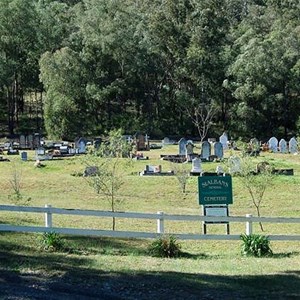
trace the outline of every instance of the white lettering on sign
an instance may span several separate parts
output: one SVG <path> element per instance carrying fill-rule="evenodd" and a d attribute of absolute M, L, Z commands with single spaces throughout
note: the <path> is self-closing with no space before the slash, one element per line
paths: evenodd
<path fill-rule="evenodd" d="M 227 182 L 221 179 L 213 179 L 209 180 L 202 182 L 202 187 L 205 188 L 207 187 L 216 189 L 224 187 L 226 187 L 227 189 L 228 185 L 229 187 L 228 182 Z"/>
<path fill-rule="evenodd" d="M 215 201 L 219 202 L 226 201 L 227 199 L 227 197 L 221 196 L 206 196 L 205 198 L 204 196 L 204 201 L 210 202 Z"/>

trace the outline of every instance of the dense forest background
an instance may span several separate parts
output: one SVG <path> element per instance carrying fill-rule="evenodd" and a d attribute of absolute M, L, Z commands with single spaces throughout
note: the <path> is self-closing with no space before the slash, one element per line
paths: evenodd
<path fill-rule="evenodd" d="M 245 139 L 256 137 L 263 140 L 272 136 L 288 138 L 300 134 L 300 0 L 87 0 L 68 0 L 62 1 L 40 0 L 0 0 L 0 132 L 2 136 L 38 132 L 53 138 L 73 139 L 79 136 L 98 136 L 114 128 L 122 128 L 125 133 L 146 132 L 152 137 L 175 136 L 199 136 L 194 116 L 198 118 L 198 125 L 208 125 L 208 135 L 215 136 L 227 131 L 231 137 Z"/>

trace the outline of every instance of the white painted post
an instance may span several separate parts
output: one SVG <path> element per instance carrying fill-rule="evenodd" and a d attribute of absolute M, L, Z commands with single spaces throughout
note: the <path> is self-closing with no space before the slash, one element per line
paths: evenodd
<path fill-rule="evenodd" d="M 162 234 L 164 233 L 164 220 L 163 215 L 165 214 L 161 211 L 158 211 L 157 214 L 158 214 L 157 225 L 157 233 Z"/>
<path fill-rule="evenodd" d="M 252 233 L 252 221 L 247 221 L 246 224 L 246 235 L 251 235 Z M 250 214 L 246 214 L 247 219 L 248 218 L 250 218 L 253 216 Z"/>
<path fill-rule="evenodd" d="M 45 227 L 47 227 L 51 228 L 52 226 L 52 213 L 47 211 L 45 214 Z M 51 205 L 47 205 L 46 203 L 45 208 L 51 208 Z"/>

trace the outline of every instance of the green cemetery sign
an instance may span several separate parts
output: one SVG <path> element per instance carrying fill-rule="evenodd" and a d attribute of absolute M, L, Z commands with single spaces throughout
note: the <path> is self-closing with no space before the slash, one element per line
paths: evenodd
<path fill-rule="evenodd" d="M 233 203 L 232 190 L 232 180 L 231 176 L 199 176 L 198 179 L 199 205 L 209 205 L 214 204 L 225 205 Z"/>

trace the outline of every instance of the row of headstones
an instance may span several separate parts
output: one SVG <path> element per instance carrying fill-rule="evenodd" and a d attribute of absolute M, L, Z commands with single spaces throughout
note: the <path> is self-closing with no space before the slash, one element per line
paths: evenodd
<path fill-rule="evenodd" d="M 41 144 L 41 137 L 39 134 L 36 134 L 32 135 L 20 135 L 19 142 L 19 148 L 22 149 L 33 149 L 40 146 Z"/>
<path fill-rule="evenodd" d="M 298 152 L 298 145 L 297 141 L 294 137 L 290 139 L 288 143 L 284 140 L 286 139 L 281 139 L 278 143 L 278 139 L 275 137 L 271 137 L 268 142 L 268 147 L 270 151 L 275 152 L 287 153 L 288 152 L 293 154 Z"/>
<path fill-rule="evenodd" d="M 235 156 L 231 156 L 228 161 L 229 169 L 229 173 L 232 174 L 237 173 L 241 171 L 241 160 L 239 157 Z M 199 158 L 194 158 L 192 161 L 192 166 L 191 173 L 200 173 L 202 172 L 201 159 Z M 224 168 L 223 170 L 222 166 L 218 165 L 216 168 L 216 173 L 224 173 Z"/>
<path fill-rule="evenodd" d="M 207 141 L 203 141 L 201 145 L 201 151 L 200 155 L 201 159 L 206 160 L 208 160 L 210 156 L 215 155 L 217 158 L 222 159 L 224 155 L 224 151 L 223 150 L 224 148 L 222 143 L 220 142 L 215 142 L 212 147 L 212 144 Z M 183 138 L 182 137 L 179 141 L 179 155 L 183 156 L 187 154 L 187 145 L 190 145 L 194 143 L 190 140 L 187 140 Z M 212 148 L 213 146 L 213 151 L 214 153 L 212 155 Z"/>

